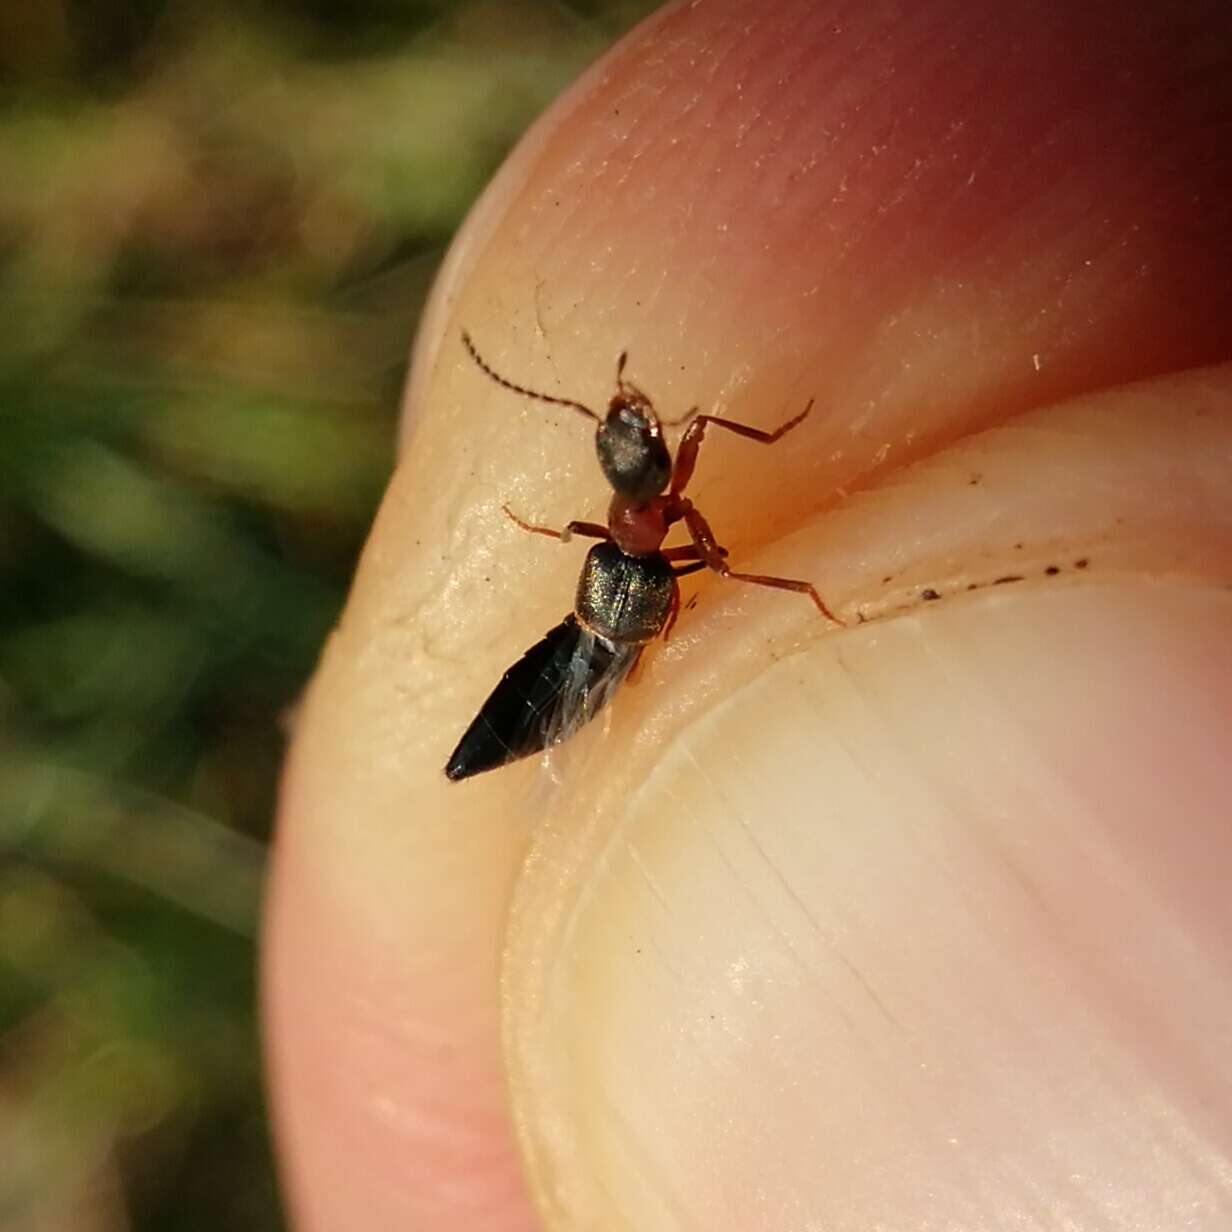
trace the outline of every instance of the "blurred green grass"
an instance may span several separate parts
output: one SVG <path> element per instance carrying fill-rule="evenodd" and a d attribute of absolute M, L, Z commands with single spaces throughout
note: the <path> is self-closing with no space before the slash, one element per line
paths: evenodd
<path fill-rule="evenodd" d="M 261 1093 L 255 1014 L 255 940 L 263 864 L 284 740 L 281 726 L 341 605 L 352 565 L 386 477 L 407 347 L 433 273 L 453 228 L 518 133 L 580 69 L 653 3 L 450 0 L 270 0 L 260 5 L 154 0 L 50 0 L 0 10 L 0 1229 L 256 1229 L 281 1227 Z"/>

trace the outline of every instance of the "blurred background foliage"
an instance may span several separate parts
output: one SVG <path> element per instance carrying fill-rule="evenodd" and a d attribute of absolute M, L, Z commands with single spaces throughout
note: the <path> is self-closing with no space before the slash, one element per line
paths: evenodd
<path fill-rule="evenodd" d="M 255 929 L 286 714 L 340 608 L 353 562 L 386 477 L 408 343 L 446 240 L 517 134 L 578 71 L 653 4 L 634 0 L 263 0 L 0 0 L 0 1230 L 267 1230 L 281 1227 L 262 1102 L 255 1014 Z"/>

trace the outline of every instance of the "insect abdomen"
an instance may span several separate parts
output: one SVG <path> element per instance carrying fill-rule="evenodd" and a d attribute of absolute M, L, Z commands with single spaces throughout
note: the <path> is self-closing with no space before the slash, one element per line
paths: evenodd
<path fill-rule="evenodd" d="M 460 780 L 542 751 L 561 729 L 559 710 L 563 696 L 571 685 L 577 690 L 580 703 L 577 715 L 567 716 L 574 727 L 590 720 L 600 709 L 610 691 L 596 688 L 612 667 L 618 652 L 602 640 L 584 632 L 574 615 L 569 615 L 507 670 L 462 737 L 444 769 L 449 780 Z M 588 644 L 587 661 L 579 666 L 574 661 L 584 638 Z"/>

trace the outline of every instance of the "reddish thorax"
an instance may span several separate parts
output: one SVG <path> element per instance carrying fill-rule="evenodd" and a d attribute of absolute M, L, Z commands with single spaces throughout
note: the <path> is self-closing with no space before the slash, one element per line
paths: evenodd
<path fill-rule="evenodd" d="M 644 502 L 633 502 L 619 495 L 614 496 L 609 508 L 608 524 L 612 540 L 621 551 L 632 556 L 647 556 L 659 551 L 671 525 L 681 520 L 686 509 L 691 507 L 691 502 L 681 497 L 665 494 Z"/>

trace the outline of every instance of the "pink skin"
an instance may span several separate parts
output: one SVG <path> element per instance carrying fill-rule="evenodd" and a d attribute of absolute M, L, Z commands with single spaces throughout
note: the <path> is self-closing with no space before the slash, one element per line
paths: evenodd
<path fill-rule="evenodd" d="M 1183 370 L 1229 359 L 1232 37 L 1226 4 L 1126 12 L 1112 3 L 844 5 L 814 0 L 718 0 L 670 7 L 626 40 L 544 118 L 500 175 L 458 239 L 417 348 L 404 454 L 365 551 L 349 606 L 301 711 L 284 786 L 265 955 L 267 1045 L 276 1131 L 294 1226 L 316 1232 L 362 1229 L 1048 1227 L 1227 1228 L 1232 960 L 1226 753 L 1232 691 L 1231 369 Z M 689 491 L 741 568 L 811 578 L 850 628 L 834 633 L 804 598 L 702 577 L 670 647 L 653 647 L 584 774 L 546 791 L 532 762 L 454 786 L 440 772 L 450 748 L 503 668 L 566 610 L 581 554 L 511 525 L 500 504 L 536 524 L 601 517 L 606 498 L 583 421 L 494 387 L 460 348 L 463 324 L 495 368 L 524 383 L 602 406 L 618 352 L 666 420 L 696 404 L 769 429 L 816 398 L 812 415 L 774 447 L 710 434 Z"/>

